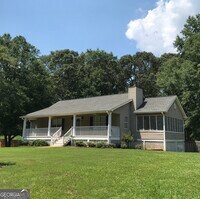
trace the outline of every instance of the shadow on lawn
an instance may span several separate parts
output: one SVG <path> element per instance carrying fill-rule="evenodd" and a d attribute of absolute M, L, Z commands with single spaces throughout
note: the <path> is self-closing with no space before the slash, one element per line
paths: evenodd
<path fill-rule="evenodd" d="M 9 166 L 16 165 L 16 163 L 12 162 L 0 162 L 0 168 L 2 168 L 4 166 Z"/>

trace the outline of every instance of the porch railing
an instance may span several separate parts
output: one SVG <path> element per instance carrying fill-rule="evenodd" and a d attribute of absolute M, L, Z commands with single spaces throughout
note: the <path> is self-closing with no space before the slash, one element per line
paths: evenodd
<path fill-rule="evenodd" d="M 63 135 L 62 139 L 63 137 L 63 145 L 67 143 L 72 139 L 72 135 L 73 127 L 72 127 Z"/>
<path fill-rule="evenodd" d="M 108 126 L 77 126 L 79 127 L 75 127 L 75 137 L 107 137 Z M 48 137 L 48 128 L 39 128 L 35 129 L 26 129 L 25 136 L 26 137 Z M 114 126 L 113 125 L 111 129 L 111 133 L 110 137 L 117 138 L 121 137 L 120 136 L 120 131 L 119 127 Z M 51 127 L 50 134 L 51 138 L 56 132 L 61 128 L 59 127 Z M 73 128 L 71 128 L 70 131 L 71 134 L 73 129 Z M 61 135 L 61 131 L 59 131 L 60 135 L 58 137 L 62 136 Z M 67 135 L 63 137 L 68 137 L 68 134 L 65 134 Z"/>
<path fill-rule="evenodd" d="M 60 139 L 62 132 L 62 128 L 60 127 L 51 137 L 51 145 L 54 145 L 55 142 Z"/>
<path fill-rule="evenodd" d="M 25 133 L 25 137 L 47 137 L 48 135 L 48 128 L 41 128 L 33 129 L 29 128 L 31 129 L 26 129 Z M 61 127 L 51 127 L 50 133 L 50 137 L 51 136 Z"/>
<path fill-rule="evenodd" d="M 80 136 L 80 137 L 84 136 L 82 137 L 87 136 L 94 136 L 103 137 L 107 136 L 107 128 L 109 127 L 105 126 L 78 126 L 80 127 L 76 127 L 75 130 L 75 136 Z"/>
<path fill-rule="evenodd" d="M 75 135 L 73 136 L 77 136 L 79 137 L 83 136 L 84 137 L 88 136 L 88 137 L 92 136 L 97 137 L 107 137 L 108 126 L 80 126 L 75 128 Z M 119 127 L 114 126 L 113 125 L 111 129 L 111 133 L 110 137 L 114 137 L 116 138 L 120 137 L 120 131 Z"/>

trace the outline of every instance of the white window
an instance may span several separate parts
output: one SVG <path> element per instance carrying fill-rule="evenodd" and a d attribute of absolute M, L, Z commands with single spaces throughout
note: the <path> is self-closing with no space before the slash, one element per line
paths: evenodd
<path fill-rule="evenodd" d="M 50 126 L 55 127 L 61 127 L 62 125 L 62 118 L 53 118 L 52 121 L 52 125 Z"/>
<path fill-rule="evenodd" d="M 156 116 L 150 116 L 150 129 L 152 130 L 156 130 Z"/>
<path fill-rule="evenodd" d="M 106 115 L 97 115 L 95 116 L 94 117 L 94 126 L 106 126 L 106 122 L 107 124 L 106 119 L 107 119 Z"/>
<path fill-rule="evenodd" d="M 76 126 L 81 126 L 81 117 L 77 117 L 76 120 Z"/>
<path fill-rule="evenodd" d="M 163 117 L 161 116 L 157 116 L 157 130 L 163 130 Z"/>
<path fill-rule="evenodd" d="M 124 119 L 124 129 L 128 129 L 128 124 L 129 126 L 128 120 L 128 116 L 125 116 Z"/>
<path fill-rule="evenodd" d="M 173 132 L 183 132 L 183 120 L 175 118 L 170 117 L 166 117 L 166 131 Z"/>
<path fill-rule="evenodd" d="M 145 115 L 143 116 L 137 116 L 137 129 L 140 130 L 163 130 L 163 117 L 161 116 L 151 115 L 153 116 Z"/>

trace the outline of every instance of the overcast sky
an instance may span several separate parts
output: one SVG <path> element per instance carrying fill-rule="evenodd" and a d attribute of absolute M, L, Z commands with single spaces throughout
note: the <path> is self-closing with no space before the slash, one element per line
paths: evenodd
<path fill-rule="evenodd" d="M 84 53 L 88 49 L 101 49 L 120 57 L 126 54 L 134 54 L 138 51 L 148 51 L 153 53 L 158 56 L 166 52 L 174 52 L 173 43 L 177 34 L 179 34 L 188 16 L 196 14 L 200 12 L 200 0 L 139 0 L 50 0 L 0 0 L 0 34 L 9 33 L 13 36 L 20 35 L 24 36 L 29 42 L 37 47 L 41 52 L 41 54 L 48 54 L 50 51 L 62 49 L 69 49 Z"/>

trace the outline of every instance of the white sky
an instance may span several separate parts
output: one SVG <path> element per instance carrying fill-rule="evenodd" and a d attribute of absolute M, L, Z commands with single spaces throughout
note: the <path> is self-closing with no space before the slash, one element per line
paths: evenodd
<path fill-rule="evenodd" d="M 130 21 L 127 26 L 126 36 L 127 38 L 136 42 L 136 48 L 141 51 L 151 52 L 158 56 L 166 52 L 176 52 L 176 49 L 174 49 L 173 44 L 177 36 L 183 28 L 189 15 L 195 15 L 200 12 L 200 0 L 160 0 L 156 3 L 156 7 L 153 9 L 148 11 L 147 15 L 142 18 Z"/>

